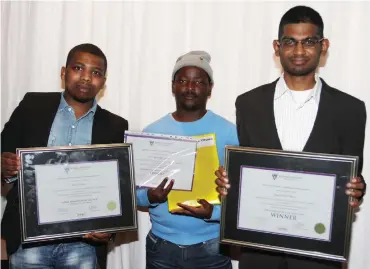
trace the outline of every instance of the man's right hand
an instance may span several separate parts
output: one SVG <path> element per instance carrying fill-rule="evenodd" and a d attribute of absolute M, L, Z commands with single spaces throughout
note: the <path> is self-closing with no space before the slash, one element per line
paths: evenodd
<path fill-rule="evenodd" d="M 152 204 L 157 203 L 162 203 L 166 201 L 167 201 L 167 196 L 168 194 L 171 190 L 174 184 L 174 180 L 171 180 L 167 187 L 165 189 L 165 186 L 168 180 L 168 178 L 165 178 L 158 186 L 157 188 L 148 190 L 148 194 L 147 192 L 149 202 Z"/>
<path fill-rule="evenodd" d="M 227 189 L 231 188 L 230 187 L 228 176 L 225 170 L 221 165 L 218 170 L 215 171 L 215 176 L 216 174 L 217 178 L 215 181 L 216 185 L 217 183 L 217 187 L 216 189 L 218 193 L 222 196 L 226 196 L 228 194 Z"/>
<path fill-rule="evenodd" d="M 16 175 L 20 169 L 20 160 L 18 156 L 16 154 L 8 152 L 4 152 L 1 156 L 1 170 L 3 177 L 7 178 L 12 177 Z"/>

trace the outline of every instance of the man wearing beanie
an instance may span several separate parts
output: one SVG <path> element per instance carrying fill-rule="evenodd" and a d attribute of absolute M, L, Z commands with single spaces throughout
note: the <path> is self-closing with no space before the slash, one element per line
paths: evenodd
<path fill-rule="evenodd" d="M 171 214 L 168 210 L 167 195 L 173 185 L 173 181 L 164 189 L 166 180 L 155 189 L 147 190 L 138 188 L 137 195 L 138 206 L 148 206 L 152 224 L 152 228 L 147 237 L 146 246 L 146 259 L 147 269 L 159 268 L 164 269 L 182 268 L 203 269 L 232 269 L 230 258 L 219 253 L 220 205 L 210 205 L 206 200 L 200 200 L 201 207 L 184 206 L 183 214 Z M 214 81 L 212 69 L 210 65 L 211 57 L 208 53 L 201 51 L 191 51 L 177 59 L 172 75 L 172 92 L 175 97 L 176 105 L 176 111 L 166 115 L 144 129 L 145 132 L 189 136 L 193 136 L 212 133 L 216 133 L 216 142 L 219 159 L 222 166 L 224 155 L 224 145 L 238 145 L 238 142 L 235 125 L 206 108 L 207 101 L 211 96 Z"/>

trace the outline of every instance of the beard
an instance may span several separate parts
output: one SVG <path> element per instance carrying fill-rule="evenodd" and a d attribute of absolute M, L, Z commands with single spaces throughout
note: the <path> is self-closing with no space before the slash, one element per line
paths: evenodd
<path fill-rule="evenodd" d="M 65 88 L 66 93 L 74 100 L 78 102 L 84 104 L 92 101 L 96 98 L 94 97 L 83 97 L 79 96 L 72 91 L 67 88 Z M 76 91 L 78 91 L 77 89 Z"/>
<path fill-rule="evenodd" d="M 316 71 L 316 67 L 300 69 L 296 68 L 287 68 L 283 67 L 284 71 L 285 72 L 293 76 L 306 76 Z"/>
<path fill-rule="evenodd" d="M 313 62 L 307 62 L 307 65 L 303 66 L 297 66 L 290 62 L 290 59 L 289 59 L 284 60 L 283 62 L 281 57 L 281 64 L 283 68 L 284 72 L 285 72 L 293 76 L 306 76 L 316 71 L 317 67 L 318 67 L 320 58 L 315 59 Z"/>
<path fill-rule="evenodd" d="M 195 93 L 191 91 L 188 91 L 178 96 L 176 96 L 176 98 L 178 105 L 182 110 L 192 112 L 197 110 L 201 107 L 199 104 L 201 100 L 199 100 L 200 96 Z M 186 99 L 190 97 L 194 99 Z"/>
<path fill-rule="evenodd" d="M 86 103 L 94 100 L 94 98 L 81 98 L 77 96 L 72 95 L 71 97 L 76 101 L 80 103 Z"/>
<path fill-rule="evenodd" d="M 199 106 L 198 105 L 194 103 L 195 104 L 191 104 L 181 103 L 180 106 L 182 109 L 182 110 L 191 112 L 195 111 L 199 109 Z"/>

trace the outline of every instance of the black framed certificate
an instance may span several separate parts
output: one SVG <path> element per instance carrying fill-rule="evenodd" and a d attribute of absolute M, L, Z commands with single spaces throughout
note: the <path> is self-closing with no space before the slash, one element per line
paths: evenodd
<path fill-rule="evenodd" d="M 136 200 L 135 184 L 133 175 L 132 148 L 131 144 L 109 144 L 105 145 L 97 145 L 66 147 L 34 148 L 16 149 L 21 162 L 21 169 L 19 173 L 19 185 L 22 243 L 44 241 L 72 237 L 79 237 L 90 232 L 104 232 L 109 233 L 113 232 L 137 229 Z"/>
<path fill-rule="evenodd" d="M 346 262 L 348 256 L 353 212 L 348 202 L 350 198 L 345 193 L 346 185 L 350 179 L 357 175 L 358 157 L 338 155 L 296 152 L 227 146 L 225 150 L 225 167 L 228 172 L 229 181 L 232 186 L 222 201 L 221 228 L 220 241 L 225 243 L 287 253 Z"/>

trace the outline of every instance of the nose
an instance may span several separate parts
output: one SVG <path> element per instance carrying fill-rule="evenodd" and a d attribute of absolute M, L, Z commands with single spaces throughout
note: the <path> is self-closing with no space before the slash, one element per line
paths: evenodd
<path fill-rule="evenodd" d="M 299 41 L 296 45 L 294 49 L 294 54 L 296 55 L 300 55 L 305 54 L 306 51 L 305 50 L 301 41 Z"/>
<path fill-rule="evenodd" d="M 86 82 L 91 82 L 91 76 L 92 76 L 91 72 L 87 71 L 89 70 L 84 70 L 82 74 L 82 80 Z"/>
<path fill-rule="evenodd" d="M 195 90 L 195 82 L 193 81 L 189 81 L 186 86 L 187 86 L 187 89 L 191 90 Z"/>

